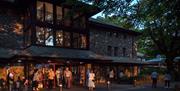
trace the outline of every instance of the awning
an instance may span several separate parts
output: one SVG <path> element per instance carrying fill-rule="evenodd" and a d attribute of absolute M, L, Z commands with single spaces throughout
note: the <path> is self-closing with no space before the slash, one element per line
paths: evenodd
<path fill-rule="evenodd" d="M 102 56 L 92 52 L 88 50 L 71 49 L 66 48 L 48 47 L 36 46 L 32 46 L 28 48 L 19 52 L 17 55 L 18 56 L 34 57 L 39 57 L 54 58 L 70 59 L 75 59 L 90 60 L 109 60 L 107 59 Z"/>
<path fill-rule="evenodd" d="M 106 59 L 111 60 L 112 60 L 113 63 L 122 63 L 135 64 L 144 64 L 146 63 L 140 60 L 135 59 L 137 58 L 124 57 L 116 57 L 106 56 Z"/>
<path fill-rule="evenodd" d="M 10 49 L 4 48 L 0 48 L 0 59 L 9 59 L 13 57 L 14 55 L 15 57 L 15 54 L 17 51 Z"/>

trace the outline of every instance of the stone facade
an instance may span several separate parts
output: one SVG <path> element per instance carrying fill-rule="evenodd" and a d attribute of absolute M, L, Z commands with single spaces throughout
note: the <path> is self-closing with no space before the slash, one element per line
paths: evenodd
<path fill-rule="evenodd" d="M 120 32 L 121 31 L 115 31 L 111 29 L 110 28 L 107 32 L 107 28 L 106 30 L 99 28 L 95 28 L 95 27 L 90 29 L 90 50 L 98 54 L 108 56 L 125 57 L 136 58 L 136 43 L 135 45 L 136 36 L 132 34 Z M 108 47 L 109 45 L 109 49 Z"/>

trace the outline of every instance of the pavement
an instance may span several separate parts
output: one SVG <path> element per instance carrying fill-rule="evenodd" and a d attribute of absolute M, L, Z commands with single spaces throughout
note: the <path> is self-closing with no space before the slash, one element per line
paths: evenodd
<path fill-rule="evenodd" d="M 111 88 L 109 90 L 106 85 L 104 85 L 100 84 L 102 85 L 97 85 L 95 89 L 93 90 L 96 91 L 174 91 L 174 88 L 173 87 L 167 88 L 163 88 L 165 87 L 161 84 L 158 85 L 157 88 L 151 88 L 151 84 L 145 84 L 142 86 L 138 86 L 134 87 L 133 85 L 123 84 L 112 84 Z M 88 88 L 80 87 L 73 87 L 69 89 L 67 89 L 63 88 L 63 91 L 88 91 Z M 51 90 L 47 89 L 45 90 L 41 90 L 44 91 L 60 91 L 60 89 L 53 89 Z"/>
<path fill-rule="evenodd" d="M 133 85 L 129 84 L 130 85 L 126 84 L 111 84 L 110 89 L 108 89 L 106 85 L 100 84 L 102 85 L 97 85 L 95 89 L 93 90 L 96 91 L 174 91 L 174 87 L 172 86 L 169 88 L 164 88 L 163 84 L 159 84 L 158 83 L 157 88 L 151 88 L 151 84 L 142 84 L 144 85 L 134 87 Z M 67 89 L 63 88 L 63 90 L 61 91 L 88 91 L 88 88 L 76 86 L 71 87 L 73 88 Z M 38 91 L 60 91 L 60 89 L 58 88 L 54 89 L 43 89 Z M 8 91 L 6 90 L 0 90 L 1 91 Z M 23 89 L 22 91 L 24 91 Z"/>

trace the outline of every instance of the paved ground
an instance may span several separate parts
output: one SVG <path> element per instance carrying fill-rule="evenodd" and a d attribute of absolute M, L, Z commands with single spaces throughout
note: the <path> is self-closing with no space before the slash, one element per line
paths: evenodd
<path fill-rule="evenodd" d="M 133 85 L 124 85 L 120 84 L 122 85 L 117 84 L 113 84 L 113 87 L 112 85 L 111 89 L 108 90 L 106 86 L 105 85 L 101 85 L 97 86 L 95 90 L 93 91 L 173 91 L 175 90 L 171 87 L 172 88 L 164 88 L 163 85 L 158 85 L 157 88 L 151 88 L 151 85 L 150 84 L 146 84 L 142 86 L 133 87 Z M 79 87 L 74 87 L 70 89 L 63 89 L 63 91 L 88 91 L 88 89 L 87 88 Z M 59 91 L 59 89 L 55 89 L 53 90 L 45 90 L 48 91 Z"/>
<path fill-rule="evenodd" d="M 107 85 L 100 85 L 96 86 L 96 87 L 94 91 L 173 91 L 175 90 L 171 87 L 172 88 L 164 88 L 163 85 L 158 85 L 157 88 L 151 88 L 151 84 L 144 84 L 143 86 L 139 86 L 133 87 L 133 85 L 128 85 L 118 84 L 114 84 L 110 87 L 112 88 L 108 90 L 106 86 Z M 88 90 L 87 88 L 79 87 L 73 87 L 70 89 L 65 89 L 64 87 L 63 91 L 88 91 Z M 50 89 L 46 89 L 42 90 L 39 91 L 60 91 L 59 89 L 55 89 L 49 90 Z M 0 90 L 1 91 L 7 91 L 5 90 Z M 22 91 L 24 91 L 23 89 Z"/>

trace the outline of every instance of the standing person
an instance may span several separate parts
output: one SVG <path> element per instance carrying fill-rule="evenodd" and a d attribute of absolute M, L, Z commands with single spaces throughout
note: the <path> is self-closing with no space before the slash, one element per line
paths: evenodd
<path fill-rule="evenodd" d="M 158 73 L 155 71 L 153 71 L 151 75 L 152 83 L 152 88 L 156 88 L 157 84 Z"/>
<path fill-rule="evenodd" d="M 165 88 L 169 88 L 170 86 L 170 84 L 171 76 L 169 72 L 166 72 L 165 77 L 164 75 L 165 84 Z"/>
<path fill-rule="evenodd" d="M 8 81 L 9 85 L 9 91 L 13 91 L 14 87 L 14 76 L 13 72 L 10 72 L 8 76 L 9 82 Z"/>
<path fill-rule="evenodd" d="M 34 74 L 32 84 L 33 91 L 36 91 L 38 88 L 37 89 L 38 85 L 39 78 L 38 75 L 39 77 L 38 70 L 36 69 L 33 74 Z"/>
<path fill-rule="evenodd" d="M 113 82 L 115 73 L 114 72 L 113 68 L 109 73 L 109 79 L 111 83 Z"/>
<path fill-rule="evenodd" d="M 88 83 L 89 91 L 93 91 L 94 87 L 95 89 L 95 84 L 94 79 L 95 81 L 95 75 L 92 69 L 89 74 L 89 75 Z"/>
<path fill-rule="evenodd" d="M 64 72 L 65 82 L 65 83 L 66 88 L 71 88 L 71 83 L 72 77 L 72 73 L 67 66 Z"/>
<path fill-rule="evenodd" d="M 57 86 L 61 85 L 60 84 L 60 78 L 61 72 L 59 67 L 56 71 L 56 74 Z"/>
<path fill-rule="evenodd" d="M 53 83 L 55 75 L 54 70 L 53 72 L 52 67 L 49 71 L 48 76 L 49 84 L 49 88 L 52 89 L 53 87 Z"/>
<path fill-rule="evenodd" d="M 22 84 L 20 77 L 18 77 L 18 79 L 15 84 L 16 88 L 16 91 L 21 91 L 21 82 Z"/>

